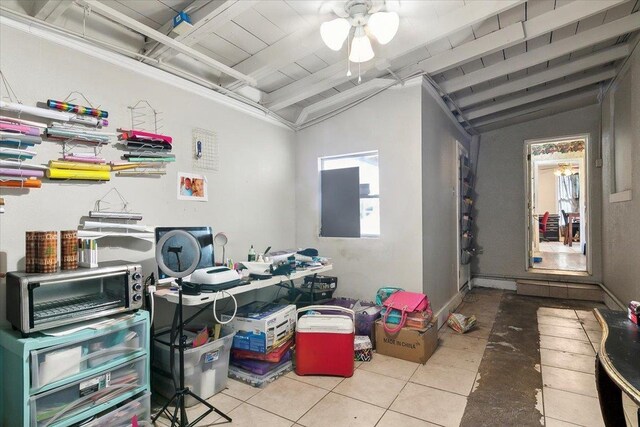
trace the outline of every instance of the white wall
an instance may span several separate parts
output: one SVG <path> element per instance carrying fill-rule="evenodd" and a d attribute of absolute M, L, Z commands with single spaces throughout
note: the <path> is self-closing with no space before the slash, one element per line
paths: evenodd
<path fill-rule="evenodd" d="M 602 217 L 603 221 L 603 244 L 602 249 L 603 271 L 603 282 L 625 305 L 631 300 L 640 300 L 640 262 L 640 227 L 638 227 L 638 215 L 640 208 L 640 47 L 637 46 L 631 58 L 629 73 L 631 77 L 631 111 L 621 112 L 630 115 L 632 128 L 627 131 L 632 137 L 633 144 L 630 148 L 631 188 L 631 200 L 613 203 L 609 201 L 610 194 L 614 191 L 612 183 L 612 163 L 609 112 L 610 92 L 602 102 L 603 158 L 602 186 L 603 190 Z"/>
<path fill-rule="evenodd" d="M 296 238 L 298 245 L 316 247 L 323 254 L 332 258 L 334 265 L 333 274 L 339 277 L 338 295 L 373 300 L 378 288 L 387 285 L 399 286 L 411 291 L 422 291 L 422 226 L 420 110 L 420 86 L 388 90 L 339 115 L 297 133 Z M 381 213 L 381 237 L 376 239 L 319 238 L 320 201 L 318 161 L 320 157 L 367 151 L 379 150 L 380 207 Z"/>
<path fill-rule="evenodd" d="M 455 190 L 458 178 L 457 151 L 457 141 L 461 142 L 468 150 L 469 146 L 468 136 L 460 132 L 442 109 L 430 92 L 425 81 L 422 91 L 421 102 L 422 178 L 422 260 L 423 292 L 428 295 L 435 310 L 442 308 L 457 292 L 458 256 L 458 235 L 457 231 L 458 211 L 458 201 Z"/>
<path fill-rule="evenodd" d="M 537 202 L 535 203 L 536 209 L 536 213 L 542 215 L 547 211 L 551 214 L 557 214 L 556 177 L 553 169 L 540 169 L 538 166 L 537 187 Z"/>
<path fill-rule="evenodd" d="M 163 132 L 173 137 L 177 162 L 168 166 L 167 175 L 160 178 L 113 177 L 110 182 L 102 183 L 44 181 L 42 188 L 25 192 L 0 188 L 0 195 L 6 199 L 6 213 L 0 216 L 0 272 L 24 269 L 24 233 L 28 230 L 60 230 L 77 228 L 80 218 L 93 209 L 94 202 L 115 187 L 129 201 L 131 210 L 142 213 L 144 217 L 142 224 L 162 226 L 211 225 L 216 231 L 225 231 L 228 236 L 227 255 L 238 261 L 245 257 L 251 244 L 260 249 L 293 247 L 295 243 L 295 169 L 294 132 L 228 107 L 210 99 L 69 49 L 2 25 L 0 29 L 0 67 L 17 95 L 28 106 L 49 98 L 62 100 L 72 91 L 79 91 L 109 112 L 110 130 L 130 127 L 128 107 L 143 98 L 164 114 Z M 191 166 L 191 130 L 196 127 L 215 131 L 219 142 L 220 172 L 207 172 L 209 195 L 209 203 L 176 201 L 176 175 L 177 171 L 196 172 Z M 151 243 L 126 239 L 102 239 L 100 253 L 100 260 L 121 259 L 142 262 L 145 276 L 155 269 Z M 61 144 L 44 141 L 37 149 L 36 163 L 45 163 L 60 156 Z M 117 161 L 123 152 L 110 145 L 101 154 L 109 160 Z M 4 283 L 0 287 L 0 320 L 5 318 Z"/>
<path fill-rule="evenodd" d="M 525 140 L 538 139 L 584 134 L 590 134 L 589 151 L 589 161 L 590 185 L 588 191 L 589 202 L 591 206 L 591 220 L 592 276 L 581 278 L 573 275 L 570 280 L 590 282 L 600 282 L 602 277 L 601 256 L 601 170 L 594 165 L 599 155 L 600 113 L 598 105 L 594 105 L 487 132 L 481 135 L 476 186 L 477 200 L 475 204 L 476 218 L 476 241 L 481 252 L 472 263 L 472 274 L 483 276 L 517 278 L 521 277 L 559 279 L 564 277 L 526 272 L 525 255 L 525 189 L 523 144 Z"/>

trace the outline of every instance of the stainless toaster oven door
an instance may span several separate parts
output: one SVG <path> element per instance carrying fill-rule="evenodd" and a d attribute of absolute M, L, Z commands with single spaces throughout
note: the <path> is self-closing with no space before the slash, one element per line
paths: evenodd
<path fill-rule="evenodd" d="M 102 274 L 96 277 L 86 277 L 47 281 L 29 284 L 28 288 L 30 305 L 29 310 L 29 322 L 31 330 L 40 330 L 45 327 L 51 327 L 101 316 L 117 312 L 127 308 L 129 304 L 128 273 L 119 272 L 111 274 Z"/>

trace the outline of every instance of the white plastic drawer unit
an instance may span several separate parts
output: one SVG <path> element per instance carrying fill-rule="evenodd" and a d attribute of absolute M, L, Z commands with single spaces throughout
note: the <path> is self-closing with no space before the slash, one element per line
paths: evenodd
<path fill-rule="evenodd" d="M 141 396 L 127 403 L 122 406 L 92 420 L 82 425 L 82 427 L 130 427 L 132 424 L 132 420 L 135 416 L 139 426 L 152 426 L 151 419 L 151 410 L 150 401 L 151 393 L 147 392 Z"/>
<path fill-rule="evenodd" d="M 53 383 L 63 383 L 67 380 L 77 379 L 85 372 L 90 376 L 89 370 L 97 370 L 105 364 L 139 356 L 146 351 L 147 333 L 147 327 L 146 322 L 140 322 L 128 327 L 106 333 L 89 340 L 69 343 L 38 350 L 31 350 L 31 392 L 35 392 L 51 383 L 53 388 Z"/>
<path fill-rule="evenodd" d="M 123 400 L 145 389 L 147 383 L 146 356 L 142 356 L 135 360 L 99 374 L 32 396 L 29 400 L 32 427 L 39 427 L 65 425 L 63 421 L 102 404 L 119 399 Z"/>

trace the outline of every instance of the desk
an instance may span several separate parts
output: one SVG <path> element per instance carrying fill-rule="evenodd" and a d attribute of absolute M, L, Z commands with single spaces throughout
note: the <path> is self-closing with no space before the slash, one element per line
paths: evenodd
<path fill-rule="evenodd" d="M 236 295 L 272 286 L 279 285 L 285 282 L 291 281 L 309 276 L 326 272 L 332 270 L 332 265 L 325 265 L 325 266 L 313 268 L 301 271 L 297 271 L 288 276 L 281 275 L 272 277 L 264 280 L 255 280 L 246 285 L 238 286 L 224 291 L 224 295 L 222 295 L 217 299 L 222 299 L 222 297 L 228 297 L 229 294 Z M 205 304 L 212 303 L 215 297 L 216 293 L 203 293 L 199 295 L 187 295 L 183 294 L 183 306 L 197 306 Z M 156 292 L 155 295 L 163 298 L 171 303 L 178 304 L 178 292 L 167 289 L 161 289 Z"/>
<path fill-rule="evenodd" d="M 580 213 L 566 213 L 566 220 L 564 238 L 564 244 L 572 247 L 573 237 L 573 223 L 579 223 L 580 217 Z M 579 237 L 582 239 L 582 236 Z M 576 222 L 575 220 L 579 220 Z"/>
<path fill-rule="evenodd" d="M 602 413 L 606 426 L 622 426 L 626 425 L 622 400 L 622 392 L 626 393 L 636 404 L 640 405 L 640 328 L 629 320 L 626 312 L 601 309 L 594 309 L 595 315 L 603 330 L 601 347 L 596 358 L 596 382 Z M 638 417 L 640 422 L 640 411 L 638 411 Z"/>

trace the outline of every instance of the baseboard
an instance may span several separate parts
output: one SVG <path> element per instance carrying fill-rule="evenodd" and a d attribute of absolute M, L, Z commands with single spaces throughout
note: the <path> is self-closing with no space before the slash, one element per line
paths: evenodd
<path fill-rule="evenodd" d="M 450 299 L 438 312 L 434 314 L 434 318 L 436 318 L 438 322 L 438 329 L 445 325 L 449 314 L 454 311 L 461 304 L 464 297 L 469 290 L 468 286 L 464 286 L 461 290 Z"/>
<path fill-rule="evenodd" d="M 604 303 L 609 309 L 614 310 L 627 310 L 627 306 L 622 303 L 604 284 L 600 283 L 598 284 L 604 292 Z"/>
<path fill-rule="evenodd" d="M 508 290 L 516 291 L 516 280 L 501 279 L 485 278 L 479 277 L 475 277 L 471 279 L 472 287 L 481 287 L 497 289 Z"/>

